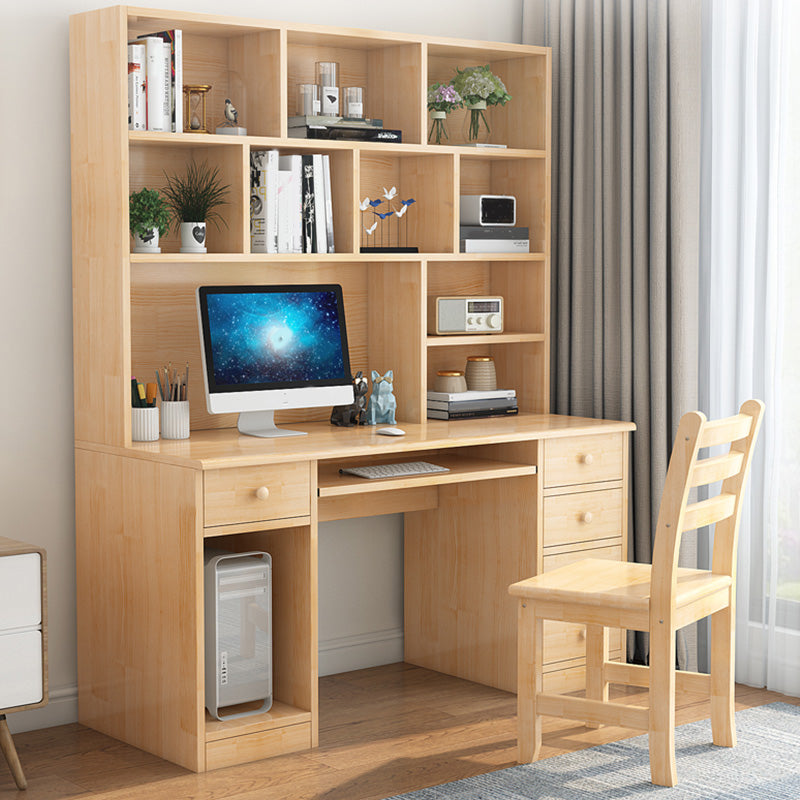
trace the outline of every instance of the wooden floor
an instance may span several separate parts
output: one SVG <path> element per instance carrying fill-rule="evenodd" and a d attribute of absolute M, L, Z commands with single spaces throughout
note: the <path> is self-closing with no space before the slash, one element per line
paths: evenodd
<path fill-rule="evenodd" d="M 380 798 L 515 765 L 515 696 L 401 663 L 323 678 L 320 682 L 321 733 L 319 750 L 196 775 L 77 724 L 19 734 L 14 737 L 29 784 L 27 792 L 20 795 L 0 760 L 0 799 L 53 800 L 60 798 L 114 798 L 118 800 L 179 800 L 186 797 L 207 800 L 364 800 Z M 564 720 L 552 719 L 545 722 L 544 756 L 551 756 L 638 734 L 633 731 L 612 727 L 594 730 Z M 737 710 L 781 700 L 800 705 L 799 699 L 741 686 L 737 687 Z M 682 724 L 707 717 L 708 703 L 698 696 L 686 694 L 678 697 L 677 723 Z M 618 692 L 620 701 L 645 704 L 647 695 L 636 689 Z"/>

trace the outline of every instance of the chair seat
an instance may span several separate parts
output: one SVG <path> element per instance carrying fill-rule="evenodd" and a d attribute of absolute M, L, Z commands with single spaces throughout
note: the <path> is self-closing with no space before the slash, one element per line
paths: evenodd
<path fill-rule="evenodd" d="M 586 559 L 513 584 L 509 588 L 509 594 L 534 601 L 571 604 L 586 604 L 644 614 L 649 613 L 652 565 L 595 559 Z M 702 570 L 679 568 L 677 574 L 676 609 L 681 609 L 731 586 L 731 577 Z"/>

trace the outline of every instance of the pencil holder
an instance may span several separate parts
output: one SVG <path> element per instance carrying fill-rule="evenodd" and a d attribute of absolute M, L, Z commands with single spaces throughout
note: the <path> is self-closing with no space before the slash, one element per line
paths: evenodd
<path fill-rule="evenodd" d="M 131 437 L 133 441 L 156 441 L 159 437 L 159 409 L 155 406 L 151 407 L 135 407 L 131 408 Z"/>
<path fill-rule="evenodd" d="M 190 432 L 189 400 L 183 401 L 163 401 L 161 404 L 161 436 L 165 439 L 184 439 L 189 438 Z"/>

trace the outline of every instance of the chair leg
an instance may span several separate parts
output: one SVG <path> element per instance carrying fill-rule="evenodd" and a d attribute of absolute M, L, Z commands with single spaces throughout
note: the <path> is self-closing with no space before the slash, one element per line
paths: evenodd
<path fill-rule="evenodd" d="M 711 615 L 711 649 L 710 662 L 711 684 L 711 720 L 713 743 L 719 746 L 732 747 L 736 745 L 734 686 L 735 629 L 733 608 L 729 607 Z"/>
<path fill-rule="evenodd" d="M 536 617 L 533 605 L 530 601 L 520 600 L 518 623 L 518 695 L 517 700 L 518 722 L 518 762 L 522 764 L 536 761 L 539 757 L 541 749 L 542 733 L 541 717 L 536 713 L 536 695 L 542 691 L 543 647 L 543 620 Z"/>
<path fill-rule="evenodd" d="M 650 636 L 650 706 L 649 749 L 652 782 L 657 785 L 674 786 L 677 782 L 674 738 L 675 716 L 675 632 L 671 625 L 662 622 L 651 625 Z"/>
<path fill-rule="evenodd" d="M 7 762 L 18 789 L 23 790 L 27 788 L 27 783 L 16 750 L 12 737 L 7 724 L 5 715 L 0 714 L 0 748 Z"/>
<path fill-rule="evenodd" d="M 608 630 L 603 625 L 586 625 L 586 698 L 608 703 L 609 697 L 609 683 L 603 679 L 603 670 L 604 664 L 608 659 Z M 585 722 L 586 727 L 596 729 L 602 726 L 598 723 Z"/>

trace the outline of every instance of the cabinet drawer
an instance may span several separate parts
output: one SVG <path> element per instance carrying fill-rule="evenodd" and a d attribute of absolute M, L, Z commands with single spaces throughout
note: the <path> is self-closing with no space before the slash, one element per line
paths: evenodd
<path fill-rule="evenodd" d="M 234 737 L 206 743 L 206 770 L 212 770 L 303 750 L 311 748 L 311 723 L 306 723 L 277 729 Z"/>
<path fill-rule="evenodd" d="M 40 553 L 26 553 L 0 557 L 0 632 L 7 629 L 37 626 L 42 622 L 41 595 L 41 576 L 42 562 Z"/>
<path fill-rule="evenodd" d="M 619 433 L 546 440 L 544 448 L 544 488 L 602 481 L 621 480 L 623 475 L 623 450 L 624 434 Z"/>
<path fill-rule="evenodd" d="M 205 471 L 204 484 L 205 527 L 270 520 L 309 515 L 310 511 L 309 467 L 306 461 L 265 467 L 260 466 Z"/>
<path fill-rule="evenodd" d="M 544 522 L 543 543 L 544 547 L 597 540 L 621 536 L 623 527 L 622 512 L 622 489 L 605 489 L 607 490 L 582 492 L 573 494 L 549 496 L 544 498 Z"/>
<path fill-rule="evenodd" d="M 4 634 L 0 631 L 0 710 L 17 706 L 40 703 L 43 698 L 43 673 L 42 634 L 39 630 Z"/>
<path fill-rule="evenodd" d="M 545 620 L 543 624 L 544 636 L 544 664 L 575 659 L 585 659 L 585 625 Z M 610 546 L 583 550 L 544 557 L 544 571 L 550 571 L 587 558 L 614 560 L 620 560 L 622 556 L 621 543 Z M 618 653 L 622 647 L 622 631 L 618 629 L 609 629 L 609 649 L 612 654 Z"/>

